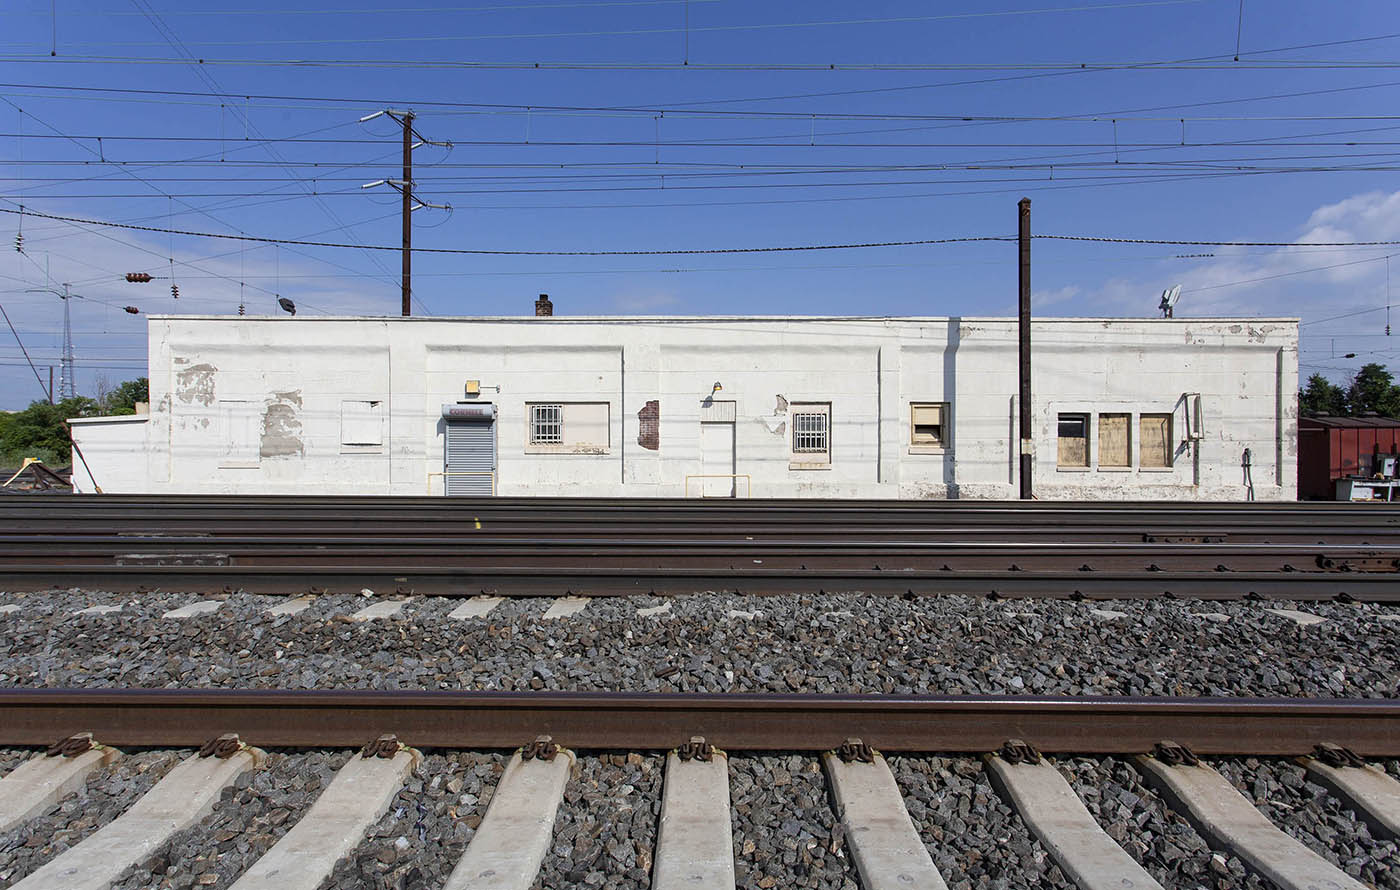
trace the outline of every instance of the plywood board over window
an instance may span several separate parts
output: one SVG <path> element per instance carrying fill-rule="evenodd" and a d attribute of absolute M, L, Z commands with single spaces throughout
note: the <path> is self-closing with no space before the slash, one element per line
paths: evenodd
<path fill-rule="evenodd" d="M 1058 414 L 1058 442 L 1057 463 L 1058 467 L 1088 467 L 1088 414 Z"/>
<path fill-rule="evenodd" d="M 1099 453 L 1098 466 L 1103 467 L 1128 467 L 1130 463 L 1130 415 L 1125 413 L 1105 413 L 1099 415 Z"/>
<path fill-rule="evenodd" d="M 1140 415 L 1140 431 L 1139 435 L 1140 447 L 1139 466 L 1145 468 L 1167 468 L 1172 466 L 1174 447 L 1172 432 L 1172 415 L 1167 413 L 1145 413 Z"/>

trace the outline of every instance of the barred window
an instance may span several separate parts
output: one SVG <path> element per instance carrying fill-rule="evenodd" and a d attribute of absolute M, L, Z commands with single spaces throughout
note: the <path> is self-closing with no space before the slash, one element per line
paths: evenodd
<path fill-rule="evenodd" d="M 531 445 L 544 445 L 563 444 L 563 406 L 559 404 L 537 404 L 531 406 L 530 441 Z"/>
<path fill-rule="evenodd" d="M 794 453 L 826 453 L 829 447 L 828 428 L 828 417 L 826 413 L 793 413 Z"/>

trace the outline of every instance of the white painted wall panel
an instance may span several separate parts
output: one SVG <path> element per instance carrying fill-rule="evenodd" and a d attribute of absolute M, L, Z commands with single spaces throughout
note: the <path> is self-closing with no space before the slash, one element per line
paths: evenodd
<path fill-rule="evenodd" d="M 734 404 L 733 471 L 751 476 L 755 497 L 1014 497 L 1016 493 L 1016 325 L 1012 319 L 498 318 L 253 318 L 156 316 L 149 319 L 152 413 L 139 438 L 146 460 L 132 460 L 133 436 L 109 426 L 92 426 L 83 450 L 115 479 L 113 491 L 441 493 L 445 429 L 440 405 L 463 399 L 466 380 L 480 380 L 479 401 L 496 405 L 498 492 L 503 495 L 681 496 L 686 476 L 702 472 L 701 403 L 709 395 Z M 1242 453 L 1251 451 L 1256 498 L 1293 499 L 1296 453 L 1297 324 L 1295 320 L 1043 319 L 1033 327 L 1035 486 L 1040 498 L 1244 498 Z M 1173 412 L 1174 465 L 1163 470 L 1139 467 L 1136 443 L 1129 468 L 1098 468 L 1094 441 L 1088 469 L 1068 473 L 1056 467 L 1056 416 L 1063 411 L 1128 413 L 1135 432 L 1141 413 Z M 791 406 L 801 402 L 830 403 L 830 468 L 792 469 Z M 596 405 L 570 425 L 577 436 L 555 450 L 529 448 L 528 402 Z M 910 402 L 948 403 L 946 448 L 918 453 L 908 439 Z M 638 444 L 638 414 L 652 400 L 660 410 L 658 449 Z M 1205 438 L 1187 440 L 1187 393 L 1201 393 Z M 378 401 L 380 443 L 373 442 L 373 417 L 353 406 Z"/>

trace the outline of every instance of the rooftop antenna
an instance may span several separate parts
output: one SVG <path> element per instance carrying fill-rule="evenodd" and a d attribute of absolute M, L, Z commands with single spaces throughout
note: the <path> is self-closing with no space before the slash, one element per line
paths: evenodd
<path fill-rule="evenodd" d="M 1179 299 L 1183 285 L 1178 284 L 1162 292 L 1159 308 L 1162 312 L 1162 318 L 1174 318 L 1174 307 Z"/>

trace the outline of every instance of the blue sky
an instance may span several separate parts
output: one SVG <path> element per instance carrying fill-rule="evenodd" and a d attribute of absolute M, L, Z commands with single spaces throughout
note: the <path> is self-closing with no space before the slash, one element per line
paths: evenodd
<path fill-rule="evenodd" d="M 358 119 L 385 106 L 414 108 L 422 135 L 455 143 L 451 151 L 425 145 L 414 152 L 418 195 L 454 209 L 415 212 L 415 247 L 513 251 L 713 249 L 1015 235 L 1015 200 L 1032 197 L 1035 232 L 1132 238 L 1298 242 L 1400 240 L 1400 13 L 1393 2 L 1006 0 L 985 3 L 578 0 L 460 2 L 335 0 L 263 4 L 10 0 L 0 43 L 0 208 L 202 232 L 398 246 L 398 195 L 360 184 L 399 175 L 396 125 Z M 415 314 L 530 314 L 536 293 L 550 292 L 559 314 L 1012 314 L 1016 300 L 1015 244 L 994 242 L 828 251 L 633 257 L 415 256 Z M 0 213 L 0 300 L 46 376 L 59 357 L 62 302 L 42 290 L 70 282 L 80 392 L 141 374 L 146 350 L 141 312 L 276 313 L 276 295 L 295 299 L 302 313 L 398 314 L 397 252 L 250 244 L 24 217 L 24 254 L 11 250 L 20 217 Z M 1162 288 L 1183 284 L 1178 315 L 1298 315 L 1304 319 L 1302 370 L 1343 379 L 1364 360 L 1400 363 L 1385 331 L 1389 296 L 1386 257 L 1400 248 L 1231 248 L 1037 241 L 1032 261 L 1037 313 L 1153 317 Z M 20 407 L 41 392 L 12 337 L 0 350 L 1 408 Z M 150 285 L 121 281 L 132 270 L 158 276 Z"/>

